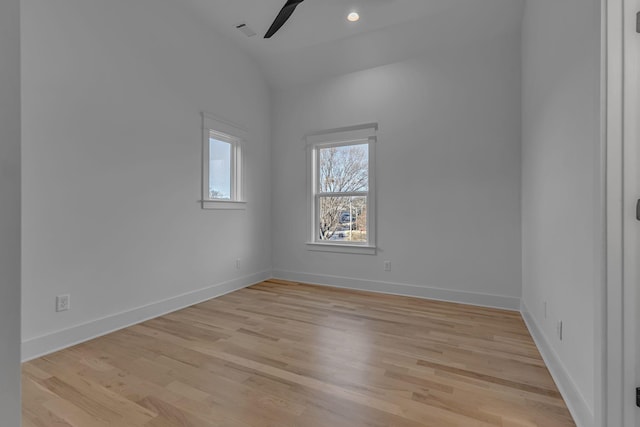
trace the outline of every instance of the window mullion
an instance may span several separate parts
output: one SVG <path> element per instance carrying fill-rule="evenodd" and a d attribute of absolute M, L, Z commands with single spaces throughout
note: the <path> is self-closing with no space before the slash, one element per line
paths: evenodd
<path fill-rule="evenodd" d="M 313 235 L 314 241 L 316 241 L 320 239 L 319 230 L 320 206 L 320 202 L 321 196 L 317 194 L 315 197 L 314 204 L 314 216 L 313 220 L 314 224 L 314 231 Z"/>
<path fill-rule="evenodd" d="M 320 193 L 320 162 L 320 156 L 318 151 L 316 148 L 315 153 L 315 159 L 314 157 L 315 165 L 315 171 L 316 169 L 315 177 L 315 181 L 314 185 L 316 193 Z"/>
<path fill-rule="evenodd" d="M 230 174 L 231 200 L 236 200 L 237 196 L 237 192 L 235 175 L 236 171 L 235 170 L 236 166 L 235 159 L 235 144 L 231 142 L 230 159 Z"/>
<path fill-rule="evenodd" d="M 316 193 L 317 196 L 324 197 L 367 197 L 369 193 L 368 191 L 363 191 L 359 192 L 332 192 Z"/>

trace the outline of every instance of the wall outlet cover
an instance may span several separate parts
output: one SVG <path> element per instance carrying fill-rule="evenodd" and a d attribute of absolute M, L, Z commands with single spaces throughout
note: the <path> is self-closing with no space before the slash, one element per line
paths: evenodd
<path fill-rule="evenodd" d="M 67 295 L 60 295 L 56 297 L 56 311 L 59 312 L 66 311 L 70 309 L 70 295 L 66 294 Z"/>
<path fill-rule="evenodd" d="M 557 328 L 557 332 L 559 340 L 562 341 L 563 339 L 563 321 L 558 321 Z"/>

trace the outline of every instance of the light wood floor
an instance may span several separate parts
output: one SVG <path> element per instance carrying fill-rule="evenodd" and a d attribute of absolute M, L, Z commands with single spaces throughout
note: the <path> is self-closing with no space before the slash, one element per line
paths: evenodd
<path fill-rule="evenodd" d="M 23 365 L 23 426 L 90 426 L 296 427 L 540 426 L 575 426 L 519 314 L 514 312 L 275 281 L 269 281 L 93 340 Z"/>

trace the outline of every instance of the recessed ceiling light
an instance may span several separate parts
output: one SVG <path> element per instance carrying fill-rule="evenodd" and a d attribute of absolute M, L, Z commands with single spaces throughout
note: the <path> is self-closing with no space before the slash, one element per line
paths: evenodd
<path fill-rule="evenodd" d="M 351 22 L 355 22 L 359 21 L 360 17 L 360 15 L 356 12 L 351 12 L 347 17 L 347 19 Z"/>

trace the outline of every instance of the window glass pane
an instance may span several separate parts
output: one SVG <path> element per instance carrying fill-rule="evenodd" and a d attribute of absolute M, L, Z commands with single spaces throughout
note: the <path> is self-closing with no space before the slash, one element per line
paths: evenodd
<path fill-rule="evenodd" d="M 209 151 L 210 155 L 209 172 L 209 195 L 210 199 L 217 199 L 230 200 L 232 195 L 231 186 L 231 146 L 232 144 L 214 139 L 210 137 L 210 147 Z"/>
<path fill-rule="evenodd" d="M 367 243 L 367 196 L 347 197 L 321 196 L 319 202 L 319 240 L 341 241 L 348 242 Z"/>
<path fill-rule="evenodd" d="M 368 191 L 368 174 L 369 148 L 368 144 L 353 145 L 323 148 L 319 149 L 319 172 L 318 176 L 320 193 Z"/>

